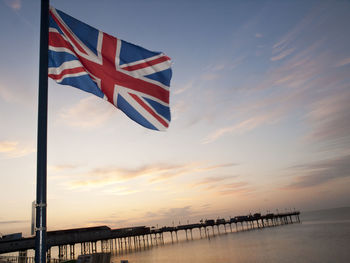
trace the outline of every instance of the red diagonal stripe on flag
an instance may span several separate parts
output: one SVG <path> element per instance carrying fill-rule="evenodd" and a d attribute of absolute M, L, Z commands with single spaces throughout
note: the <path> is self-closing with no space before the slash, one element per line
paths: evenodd
<path fill-rule="evenodd" d="M 135 94 L 127 93 L 136 101 L 148 112 L 155 118 L 165 127 L 167 128 L 169 126 L 167 122 L 166 122 L 156 113 L 145 103 L 137 96 Z"/>
<path fill-rule="evenodd" d="M 77 67 L 77 68 L 68 69 L 64 69 L 61 73 L 57 75 L 53 74 L 49 74 L 48 76 L 53 79 L 56 80 L 61 79 L 64 75 L 69 74 L 74 74 L 82 72 L 85 72 L 85 69 L 81 67 Z"/>
<path fill-rule="evenodd" d="M 125 67 L 121 68 L 124 70 L 131 71 L 140 69 L 151 66 L 164 62 L 168 60 L 170 60 L 170 58 L 166 56 L 162 56 L 162 57 L 152 60 L 142 63 L 130 66 Z"/>
<path fill-rule="evenodd" d="M 81 52 L 85 54 L 88 54 L 85 51 L 74 38 L 66 28 L 59 20 L 51 10 L 50 9 L 50 13 L 52 17 L 59 26 L 60 28 L 64 33 L 70 40 L 77 49 Z"/>
<path fill-rule="evenodd" d="M 49 32 L 49 46 L 56 47 L 64 47 L 74 52 L 73 48 L 72 47 L 69 42 L 66 41 L 59 33 L 55 32 Z"/>

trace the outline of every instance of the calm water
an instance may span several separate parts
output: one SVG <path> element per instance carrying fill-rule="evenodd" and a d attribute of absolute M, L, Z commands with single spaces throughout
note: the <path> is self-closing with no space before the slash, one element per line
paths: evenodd
<path fill-rule="evenodd" d="M 179 236 L 180 242 L 172 244 L 167 244 L 150 249 L 120 256 L 114 256 L 111 262 L 116 263 L 123 259 L 127 259 L 131 263 L 162 263 L 166 262 L 175 263 L 191 263 L 228 262 L 238 263 L 243 262 L 313 262 L 318 263 L 323 262 L 342 263 L 346 263 L 350 262 L 350 207 L 336 209 L 311 212 L 305 212 L 301 214 L 302 224 L 298 223 L 287 225 L 234 233 L 230 233 L 213 236 L 209 239 L 197 239 L 190 241 L 186 241 L 186 238 Z"/>

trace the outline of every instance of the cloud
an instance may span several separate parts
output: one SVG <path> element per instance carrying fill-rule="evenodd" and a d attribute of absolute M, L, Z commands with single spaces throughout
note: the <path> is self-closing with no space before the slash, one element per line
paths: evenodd
<path fill-rule="evenodd" d="M 314 8 L 302 19 L 289 31 L 280 38 L 278 42 L 273 45 L 273 52 L 275 53 L 279 53 L 286 49 L 289 46 L 296 42 L 297 39 L 304 33 L 309 34 L 316 30 L 312 30 L 312 26 L 314 26 L 318 24 L 314 21 L 325 15 L 323 13 L 326 9 L 322 4 Z M 321 32 L 324 33 L 324 31 Z M 311 28 L 311 32 L 310 31 Z"/>
<path fill-rule="evenodd" d="M 186 207 L 176 208 L 172 208 L 165 210 L 164 209 L 161 213 L 161 216 L 166 217 L 164 218 L 171 217 L 177 217 L 188 216 L 192 214 L 193 213 L 192 208 L 191 206 L 184 206 Z"/>
<path fill-rule="evenodd" d="M 234 58 L 234 60 L 232 61 L 228 67 L 230 68 L 228 69 L 232 69 L 231 70 L 236 68 L 243 63 L 244 60 L 247 59 L 247 56 L 241 55 L 241 56 Z"/>
<path fill-rule="evenodd" d="M 287 117 L 293 111 L 302 109 L 311 102 L 315 98 L 310 91 L 315 87 L 320 85 L 318 76 L 320 76 L 327 71 L 324 61 L 328 59 L 327 54 L 319 55 L 316 60 L 309 54 L 316 49 L 317 49 L 319 42 L 298 53 L 291 58 L 288 58 L 278 67 L 271 69 L 258 84 L 251 89 L 245 88 L 240 101 L 229 110 L 229 117 L 234 116 L 235 123 L 217 129 L 203 139 L 203 143 L 209 143 L 229 134 L 243 134 L 251 131 L 265 124 L 273 124 Z"/>
<path fill-rule="evenodd" d="M 136 169 L 114 168 L 105 168 L 95 169 L 89 172 L 82 174 L 70 175 L 69 180 L 67 184 L 70 189 L 76 189 L 81 188 L 85 189 L 94 188 L 98 188 L 120 184 L 127 181 L 142 177 L 147 179 L 149 183 L 152 183 L 188 174 L 195 174 L 222 169 L 226 167 L 230 167 L 236 164 L 231 163 L 227 163 L 214 165 L 210 166 L 199 163 L 171 164 L 160 163 L 158 164 L 153 164 L 142 166 Z M 118 188 L 109 188 L 107 193 L 113 193 L 119 195 L 131 194 L 130 193 L 129 189 L 121 188 L 118 185 Z M 136 193 L 134 188 L 132 193 Z"/>
<path fill-rule="evenodd" d="M 350 63 L 350 57 L 346 58 L 340 60 L 335 63 L 335 67 L 339 67 L 349 65 Z"/>
<path fill-rule="evenodd" d="M 187 111 L 189 107 L 188 103 L 185 102 L 187 101 L 181 100 L 179 101 L 178 101 L 173 105 L 171 107 L 172 120 L 176 120 L 180 118 L 178 117 L 183 113 Z"/>
<path fill-rule="evenodd" d="M 112 115 L 116 110 L 113 106 L 106 102 L 102 100 L 100 100 L 94 96 L 90 96 L 90 97 L 82 99 L 81 101 L 72 107 L 67 109 L 63 109 L 59 115 L 60 121 L 62 121 L 66 124 L 73 127 L 86 128 L 91 128 L 96 127 L 101 125 L 110 119 Z"/>
<path fill-rule="evenodd" d="M 209 184 L 211 185 L 215 185 L 213 184 L 219 183 L 232 177 L 224 176 L 216 176 L 214 177 L 208 177 L 201 180 L 193 184 L 192 183 L 192 187 L 204 186 Z"/>
<path fill-rule="evenodd" d="M 228 181 L 238 177 L 236 176 L 217 176 L 213 177 L 207 177 L 197 182 L 193 183 L 190 187 L 200 187 L 203 192 L 203 190 L 215 192 L 218 196 L 224 195 L 247 194 L 254 191 L 254 190 L 251 184 L 247 182 L 240 181 L 232 182 L 226 182 Z"/>
<path fill-rule="evenodd" d="M 269 59 L 272 61 L 277 61 L 283 59 L 294 52 L 295 49 L 294 48 L 290 48 L 286 50 L 285 50 L 279 54 L 274 56 Z"/>
<path fill-rule="evenodd" d="M 285 187 L 283 189 L 299 189 L 318 186 L 333 180 L 350 177 L 350 155 L 345 155 L 337 158 L 325 160 L 320 161 L 308 164 L 304 164 L 292 167 L 291 168 L 297 176 L 295 177 L 294 181 Z"/>
<path fill-rule="evenodd" d="M 34 147 L 28 146 L 24 146 L 19 144 L 19 142 L 15 141 L 0 141 L 0 153 L 1 153 L 5 154 L 6 157 L 11 158 L 17 158 L 22 157 L 31 153 L 35 152 L 36 149 Z"/>
<path fill-rule="evenodd" d="M 225 189 L 218 192 L 218 195 L 226 196 L 227 195 L 246 195 L 251 193 L 255 190 L 247 188 L 239 188 L 237 189 Z"/>
<path fill-rule="evenodd" d="M 99 169 L 95 169 L 89 173 L 78 176 L 85 178 L 82 180 L 77 180 L 69 183 L 72 188 L 89 187 L 100 187 L 114 184 L 122 182 L 127 180 L 131 180 L 138 177 L 148 177 L 150 181 L 155 181 L 167 179 L 173 177 L 179 176 L 185 173 L 192 171 L 195 166 L 194 164 L 175 165 L 171 164 L 153 164 L 140 167 L 136 169 L 110 168 Z"/>
<path fill-rule="evenodd" d="M 194 84 L 194 80 L 192 80 L 190 81 L 185 84 L 180 88 L 176 89 L 177 88 L 172 88 L 172 92 L 175 96 L 176 95 L 183 93 L 188 90 L 192 89 Z"/>
<path fill-rule="evenodd" d="M 201 78 L 202 80 L 209 81 L 215 80 L 219 78 L 220 76 L 219 74 L 215 73 L 206 73 L 202 75 Z"/>
<path fill-rule="evenodd" d="M 228 60 L 224 62 L 219 62 L 214 64 L 210 64 L 206 66 L 204 70 L 205 72 L 200 76 L 200 80 L 209 81 L 215 80 L 221 77 L 222 76 L 218 73 L 223 73 L 221 72 L 228 69 L 232 69 L 235 65 L 237 59 L 236 58 L 233 62 L 229 62 Z"/>
<path fill-rule="evenodd" d="M 263 36 L 264 35 L 260 33 L 256 33 L 255 36 L 257 38 L 262 38 Z"/>
<path fill-rule="evenodd" d="M 235 166 L 239 164 L 235 163 L 222 163 L 224 164 L 219 164 L 211 166 L 207 166 L 202 168 L 200 168 L 200 170 L 204 170 L 206 171 L 213 170 L 221 168 L 225 168 Z"/>
<path fill-rule="evenodd" d="M 335 147 L 349 147 L 350 141 L 350 127 L 348 115 L 350 104 L 346 101 L 350 101 L 349 90 L 350 73 L 347 67 L 339 67 L 349 63 L 347 48 L 350 44 L 348 38 L 344 39 L 342 32 L 346 29 L 344 24 L 332 19 L 330 15 L 324 16 L 327 9 L 324 5 L 313 9 L 303 20 L 278 40 L 272 49 L 272 61 L 280 60 L 280 63 L 270 63 L 270 66 L 263 75 L 244 82 L 239 90 L 239 100 L 234 101 L 227 112 L 220 121 L 226 124 L 220 126 L 205 137 L 202 142 L 209 143 L 229 135 L 240 135 L 257 129 L 263 125 L 276 123 L 289 118 L 298 118 L 299 123 L 305 130 L 309 129 L 307 137 L 311 142 L 326 142 L 331 141 Z M 339 60 L 340 54 L 345 54 L 343 59 Z M 332 28 L 342 28 L 336 31 Z"/>
<path fill-rule="evenodd" d="M 107 218 L 94 220 L 89 221 L 87 224 L 92 226 L 97 225 L 106 225 L 112 228 L 130 227 L 130 225 L 135 226 L 145 225 L 148 226 L 154 226 L 159 225 L 159 227 L 167 225 L 172 227 L 172 222 L 177 226 L 179 222 L 184 223 L 194 217 L 199 215 L 198 211 L 193 207 L 188 205 L 181 207 L 172 207 L 170 206 L 164 207 L 150 211 L 145 211 L 141 215 L 139 210 L 134 210 L 139 215 L 130 219 L 130 211 L 121 216 L 121 212 L 114 213 Z M 204 208 L 208 209 L 211 206 L 207 204 L 199 206 L 203 209 Z"/>
<path fill-rule="evenodd" d="M 271 112 L 273 113 L 258 114 L 247 119 L 245 119 L 233 125 L 220 128 L 208 135 L 202 142 L 204 144 L 212 143 L 220 138 L 229 134 L 242 134 L 250 131 L 267 122 L 274 122 L 279 119 L 278 118 L 277 114 L 275 112 Z"/>
<path fill-rule="evenodd" d="M 227 68 L 228 64 L 227 62 L 218 62 L 216 63 L 210 64 L 205 67 L 205 71 L 211 73 L 221 71 Z"/>
<path fill-rule="evenodd" d="M 222 64 L 218 64 L 212 67 L 212 70 L 215 71 L 221 71 L 225 69 L 226 67 L 227 69 L 227 65 L 224 63 L 220 63 Z"/>
<path fill-rule="evenodd" d="M 22 1 L 20 0 L 4 0 L 4 3 L 9 7 L 16 11 L 20 10 L 22 6 Z"/>
<path fill-rule="evenodd" d="M 18 143 L 19 142 L 7 141 L 2 141 L 4 142 L 0 142 L 0 152 L 11 152 L 16 150 Z"/>
<path fill-rule="evenodd" d="M 247 182 L 235 182 L 233 183 L 229 183 L 220 185 L 217 187 L 216 188 L 216 193 L 221 196 L 224 195 L 235 195 L 248 194 L 254 191 L 254 188 Z"/>
<path fill-rule="evenodd" d="M 146 212 L 143 218 L 156 219 L 162 220 L 163 219 L 174 219 L 186 217 L 187 218 L 188 218 L 196 213 L 195 212 L 192 207 L 193 206 L 183 206 L 185 207 L 165 208 L 159 209 L 158 211 L 152 212 Z M 176 226 L 178 222 L 174 222 Z"/>
<path fill-rule="evenodd" d="M 318 141 L 323 142 L 328 141 L 339 142 L 337 146 L 342 146 L 348 147 L 350 142 L 350 120 L 349 116 L 350 108 L 350 89 L 342 90 L 316 101 L 310 105 L 310 111 L 306 115 L 306 120 L 312 125 L 312 130 L 306 138 L 312 141 Z"/>

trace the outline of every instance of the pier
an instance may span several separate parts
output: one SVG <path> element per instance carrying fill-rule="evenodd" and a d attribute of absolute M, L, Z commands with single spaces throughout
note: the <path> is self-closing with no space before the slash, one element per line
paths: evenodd
<path fill-rule="evenodd" d="M 179 225 L 170 227 L 166 226 L 158 228 L 142 226 L 125 228 L 112 229 L 106 226 L 92 227 L 74 229 L 51 231 L 47 231 L 47 262 L 58 262 L 71 259 L 76 259 L 79 254 L 88 254 L 100 252 L 110 252 L 117 255 L 120 255 L 165 244 L 164 235 L 168 233 L 168 238 L 169 242 L 179 242 L 178 232 L 185 232 L 185 240 L 193 240 L 193 231 L 197 229 L 200 238 L 209 238 L 223 233 L 245 231 L 256 229 L 260 229 L 294 223 L 300 223 L 299 210 L 294 212 L 278 213 L 276 214 L 270 213 L 263 215 L 259 213 L 233 217 L 229 219 L 212 219 L 202 220 L 198 223 L 192 224 Z M 33 257 L 27 257 L 27 250 L 35 250 L 35 237 L 22 237 L 15 234 L 14 238 L 0 238 L 0 254 L 15 252 L 19 253 L 18 259 L 11 262 L 34 262 Z M 51 251 L 54 247 L 58 252 L 58 259 L 51 258 Z M 6 256 L 0 255 L 0 262 L 6 258 Z"/>

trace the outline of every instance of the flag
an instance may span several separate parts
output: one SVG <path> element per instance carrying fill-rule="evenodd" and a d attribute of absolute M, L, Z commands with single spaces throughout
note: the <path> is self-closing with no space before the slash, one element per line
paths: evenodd
<path fill-rule="evenodd" d="M 130 118 L 146 128 L 157 130 L 163 130 L 168 127 L 171 119 L 169 104 L 169 94 L 170 80 L 172 75 L 170 58 L 163 53 L 151 51 L 112 36 L 96 29 L 50 6 L 49 29 L 49 77 L 60 84 L 69 85 L 93 94 L 108 101 L 121 110 Z"/>

